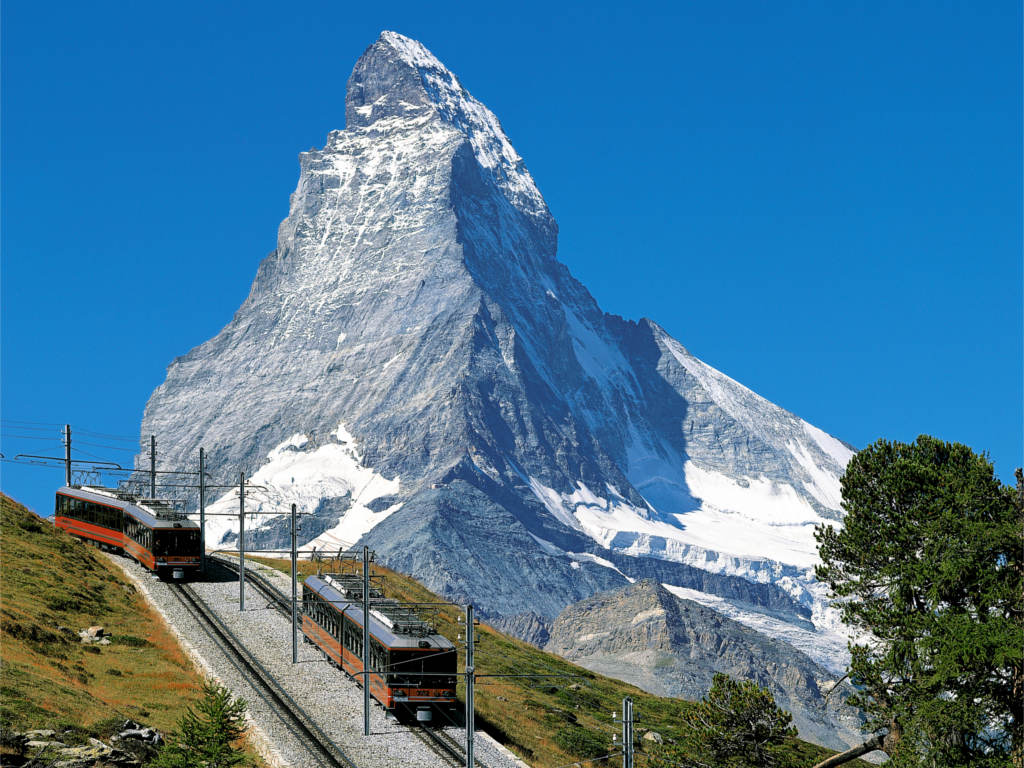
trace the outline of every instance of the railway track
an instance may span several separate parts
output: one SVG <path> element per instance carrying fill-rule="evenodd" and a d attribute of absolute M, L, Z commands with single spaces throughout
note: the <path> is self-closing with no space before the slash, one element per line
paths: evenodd
<path fill-rule="evenodd" d="M 187 584 L 173 584 L 171 591 L 209 636 L 225 653 L 230 662 L 253 687 L 257 694 L 279 718 L 296 740 L 307 748 L 310 755 L 317 764 L 326 768 L 359 768 L 320 728 L 315 722 L 285 691 L 221 620 Z"/>
<path fill-rule="evenodd" d="M 424 727 L 417 727 L 415 732 L 430 748 L 456 766 L 464 766 L 466 761 L 466 753 L 463 745 L 444 730 Z M 475 765 L 481 768 L 487 768 L 479 759 L 474 758 Z"/>
<path fill-rule="evenodd" d="M 291 599 L 285 595 L 265 577 L 254 570 L 247 568 L 246 581 L 256 587 L 273 605 L 278 611 L 290 619 L 291 613 Z M 218 555 L 210 555 L 207 559 L 226 567 L 237 574 L 239 566 L 237 561 Z"/>
<path fill-rule="evenodd" d="M 464 745 L 440 728 L 436 729 L 422 726 L 416 726 L 409 729 L 433 751 L 447 761 L 457 766 L 465 766 L 466 756 Z M 247 569 L 246 580 L 265 596 L 276 609 L 290 620 L 291 613 L 290 600 L 267 578 L 251 569 Z M 211 554 L 210 559 L 238 574 L 239 565 L 235 560 Z M 479 768 L 487 768 L 487 766 L 474 756 L 474 764 Z"/>

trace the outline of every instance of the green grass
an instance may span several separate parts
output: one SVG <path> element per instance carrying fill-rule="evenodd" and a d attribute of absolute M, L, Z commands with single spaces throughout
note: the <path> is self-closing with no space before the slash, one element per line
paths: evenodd
<path fill-rule="evenodd" d="M 128 717 L 167 732 L 201 692 L 202 680 L 166 625 L 122 573 L 97 550 L 53 526 L 0 493 L 0 640 L 3 649 L 0 670 L 0 725 L 21 730 L 35 728 L 70 729 L 70 737 L 109 737 L 113 728 Z M 102 625 L 112 636 L 110 646 L 82 645 L 77 631 L 92 625 Z"/>
<path fill-rule="evenodd" d="M 619 732 L 618 721 L 612 721 L 611 712 L 621 712 L 622 697 L 631 696 L 641 728 L 659 732 L 665 740 L 682 740 L 681 717 L 692 705 L 689 701 L 655 696 L 623 682 L 599 675 L 502 633 L 484 624 L 477 628 L 479 640 L 474 659 L 480 677 L 476 689 L 477 727 L 485 730 L 535 768 L 555 768 L 611 752 L 611 734 Z M 386 596 L 409 602 L 433 602 L 441 600 L 411 577 L 374 565 L 374 577 L 380 577 Z M 795 764 L 810 766 L 834 752 L 799 740 L 794 744 L 791 755 Z M 454 641 L 465 628 L 458 620 L 460 612 L 453 607 L 439 611 L 435 623 L 439 632 Z M 258 559 L 269 566 L 290 574 L 290 562 L 283 560 Z M 565 677 L 522 678 L 486 677 L 505 674 L 565 675 Z M 300 577 L 316 572 L 314 563 L 300 562 Z M 459 647 L 459 669 L 464 667 L 464 652 Z M 636 764 L 643 766 L 642 754 Z M 459 695 L 463 699 L 463 688 L 460 684 Z M 868 765 L 858 761 L 851 765 Z"/>

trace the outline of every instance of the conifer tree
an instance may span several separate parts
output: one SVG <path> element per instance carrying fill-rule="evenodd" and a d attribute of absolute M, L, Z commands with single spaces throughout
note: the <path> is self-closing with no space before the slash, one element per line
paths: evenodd
<path fill-rule="evenodd" d="M 791 725 L 792 715 L 778 707 L 770 691 L 750 680 L 735 680 L 720 672 L 714 676 L 712 686 L 702 701 L 697 703 L 683 718 L 687 734 L 682 744 L 659 747 L 649 758 L 650 768 L 676 768 L 681 765 L 698 768 L 788 768 L 791 764 L 792 747 L 798 731 Z"/>
<path fill-rule="evenodd" d="M 1018 495 L 997 480 L 990 460 L 965 446 L 921 435 L 912 445 L 881 440 L 854 455 L 841 482 L 845 516 L 842 528 L 823 526 L 816 532 L 822 564 L 815 570 L 818 579 L 829 586 L 845 621 L 863 637 L 851 646 L 850 679 L 860 689 L 850 702 L 862 708 L 875 735 L 864 744 L 888 753 L 891 766 L 1004 766 L 1021 753 L 1021 677 L 1024 654 L 1021 513 Z M 832 767 L 844 761 L 837 756 L 819 765 Z M 847 760 L 869 750 L 844 752 Z"/>
<path fill-rule="evenodd" d="M 190 707 L 179 720 L 176 732 L 172 734 L 155 759 L 148 764 L 149 768 L 228 768 L 245 764 L 246 756 L 233 745 L 245 734 L 244 716 L 247 706 L 245 700 L 233 698 L 229 690 L 215 683 L 206 683 L 200 700 L 194 707 Z"/>

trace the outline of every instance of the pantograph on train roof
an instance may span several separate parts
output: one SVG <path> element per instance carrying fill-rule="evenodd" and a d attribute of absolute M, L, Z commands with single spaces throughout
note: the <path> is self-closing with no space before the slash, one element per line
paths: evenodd
<path fill-rule="evenodd" d="M 429 622 L 425 620 L 416 608 L 404 605 L 393 599 L 384 597 L 382 590 L 371 584 L 369 592 L 371 613 L 395 634 L 425 637 L 435 634 L 435 627 Z M 364 582 L 361 575 L 349 573 L 322 574 L 324 582 L 335 588 L 346 599 L 356 603 L 362 603 Z"/>

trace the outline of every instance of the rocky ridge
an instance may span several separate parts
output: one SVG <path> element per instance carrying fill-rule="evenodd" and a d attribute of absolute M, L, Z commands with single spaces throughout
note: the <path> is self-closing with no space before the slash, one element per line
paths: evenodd
<path fill-rule="evenodd" d="M 543 650 L 559 654 L 597 673 L 610 674 L 657 695 L 699 699 L 709 690 L 715 673 L 724 673 L 738 679 L 750 679 L 771 690 L 779 706 L 791 712 L 801 737 L 839 750 L 859 742 L 860 713 L 842 703 L 853 689 L 791 646 L 767 637 L 692 601 L 677 598 L 656 582 L 645 580 L 612 592 L 594 595 L 565 609 L 550 626 L 550 636 Z"/>

